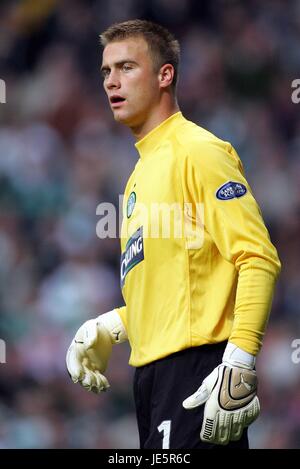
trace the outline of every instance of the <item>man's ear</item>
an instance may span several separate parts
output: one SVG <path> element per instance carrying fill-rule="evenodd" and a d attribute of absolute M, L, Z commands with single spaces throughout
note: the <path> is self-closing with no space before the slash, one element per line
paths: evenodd
<path fill-rule="evenodd" d="M 173 81 L 174 77 L 174 73 L 175 73 L 173 65 L 169 64 L 165 64 L 160 68 L 159 75 L 159 80 L 160 86 L 161 88 L 165 88 L 171 85 Z"/>

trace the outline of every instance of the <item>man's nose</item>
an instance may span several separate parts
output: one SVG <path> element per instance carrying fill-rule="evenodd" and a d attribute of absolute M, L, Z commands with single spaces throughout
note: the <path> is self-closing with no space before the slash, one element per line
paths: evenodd
<path fill-rule="evenodd" d="M 116 89 L 120 88 L 120 81 L 117 73 L 112 71 L 111 71 L 108 78 L 107 77 L 106 83 L 107 89 L 112 90 L 110 89 L 118 88 Z"/>

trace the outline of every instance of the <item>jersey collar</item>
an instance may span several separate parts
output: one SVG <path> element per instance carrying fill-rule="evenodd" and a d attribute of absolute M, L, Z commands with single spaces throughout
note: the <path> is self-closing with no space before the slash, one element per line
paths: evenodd
<path fill-rule="evenodd" d="M 172 115 L 152 130 L 140 140 L 134 144 L 139 154 L 141 159 L 143 159 L 154 152 L 157 148 L 163 144 L 166 137 L 181 123 L 185 120 L 180 110 Z"/>

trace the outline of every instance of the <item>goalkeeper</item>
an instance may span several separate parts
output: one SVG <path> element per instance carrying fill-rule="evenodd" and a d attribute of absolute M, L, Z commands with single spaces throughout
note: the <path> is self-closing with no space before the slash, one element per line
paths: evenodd
<path fill-rule="evenodd" d="M 129 127 L 135 138 L 139 159 L 125 189 L 121 238 L 121 284 L 125 305 L 86 322 L 80 327 L 67 352 L 67 366 L 72 379 L 88 390 L 103 391 L 109 387 L 105 372 L 112 345 L 128 340 L 131 346 L 130 365 L 135 366 L 134 395 L 141 448 L 248 448 L 247 428 L 259 415 L 255 361 L 262 344 L 280 264 L 276 250 L 271 242 L 259 209 L 245 176 L 241 162 L 233 147 L 184 117 L 179 109 L 176 97 L 179 57 L 179 45 L 172 35 L 160 25 L 141 20 L 133 20 L 113 25 L 101 35 L 103 50 L 102 72 L 105 90 L 115 120 Z M 185 229 L 181 237 L 171 230 L 167 237 L 164 232 L 166 216 L 152 221 L 152 206 L 173 207 L 175 203 L 182 210 Z"/>

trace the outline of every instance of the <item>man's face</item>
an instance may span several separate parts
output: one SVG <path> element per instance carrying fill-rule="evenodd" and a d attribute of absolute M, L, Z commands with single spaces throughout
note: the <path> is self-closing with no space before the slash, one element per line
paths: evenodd
<path fill-rule="evenodd" d="M 143 37 L 135 37 L 109 43 L 105 48 L 103 52 L 102 72 L 104 79 L 104 85 L 115 120 L 120 122 L 130 127 L 138 126 L 144 123 L 151 113 L 151 109 L 158 103 L 160 90 L 159 86 L 158 73 L 155 73 L 153 61 L 146 42 Z"/>

